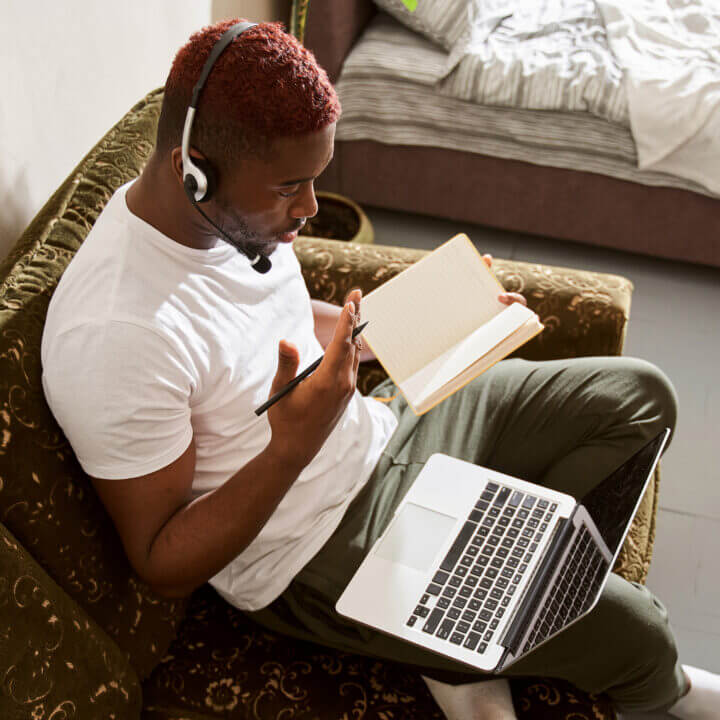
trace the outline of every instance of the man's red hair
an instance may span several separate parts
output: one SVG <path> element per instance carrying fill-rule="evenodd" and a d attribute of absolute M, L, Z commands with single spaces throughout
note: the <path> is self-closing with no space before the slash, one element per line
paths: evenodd
<path fill-rule="evenodd" d="M 281 23 L 261 23 L 245 31 L 229 45 L 214 64 L 200 97 L 193 125 L 191 144 L 217 166 L 223 168 L 232 167 L 243 153 L 264 152 L 277 137 L 299 135 L 319 130 L 336 121 L 340 114 L 340 103 L 326 73 L 317 63 L 312 53 L 302 46 L 296 38 L 284 31 Z M 157 150 L 163 154 L 181 144 L 183 124 L 194 86 L 213 47 L 225 30 L 242 19 L 223 21 L 195 33 L 176 55 L 167 79 L 157 135 Z"/>

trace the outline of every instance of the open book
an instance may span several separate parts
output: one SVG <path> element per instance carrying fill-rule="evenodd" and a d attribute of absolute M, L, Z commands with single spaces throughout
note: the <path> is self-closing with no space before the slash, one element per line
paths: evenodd
<path fill-rule="evenodd" d="M 417 415 L 423 414 L 543 330 L 543 326 L 536 314 L 520 303 L 506 305 L 497 299 L 504 289 L 467 236 L 459 234 L 363 298 L 360 305 L 361 321 L 370 321 L 362 336 Z"/>

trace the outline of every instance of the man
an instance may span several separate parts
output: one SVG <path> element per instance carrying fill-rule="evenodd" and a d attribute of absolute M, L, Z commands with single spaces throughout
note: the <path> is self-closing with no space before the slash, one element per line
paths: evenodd
<path fill-rule="evenodd" d="M 292 247 L 298 229 L 318 210 L 312 184 L 331 160 L 339 103 L 332 87 L 310 53 L 273 23 L 248 28 L 218 58 L 207 80 L 192 127 L 191 158 L 217 177 L 201 215 L 188 199 L 180 140 L 192 91 L 208 55 L 230 23 L 222 23 L 195 34 L 177 54 L 168 78 L 155 150 L 139 178 L 115 193 L 61 280 L 50 305 L 42 346 L 44 390 L 51 408 L 114 521 L 134 570 L 159 593 L 178 598 L 209 581 L 223 597 L 267 626 L 295 636 L 415 665 L 448 717 L 514 717 L 507 682 L 357 625 L 335 614 L 334 603 L 428 457 L 438 450 L 579 496 L 675 418 L 675 395 L 666 377 L 650 363 L 622 357 L 540 363 L 503 361 L 419 419 L 388 380 L 366 398 L 355 390 L 358 363 L 372 355 L 351 338 L 362 296 L 354 289 L 342 309 L 309 299 Z M 563 676 L 588 691 L 606 691 L 621 709 L 673 708 L 679 718 L 712 718 L 708 697 L 718 700 L 716 676 L 691 669 L 693 691 L 678 660 L 664 609 L 648 590 L 613 575 L 595 611 L 510 668 L 508 674 Z M 259 418 L 252 411 L 324 351 L 326 355 L 316 372 Z M 270 272 L 258 274 L 249 260 L 259 252 L 272 260 Z M 523 301 L 519 296 L 503 295 L 504 302 Z"/>

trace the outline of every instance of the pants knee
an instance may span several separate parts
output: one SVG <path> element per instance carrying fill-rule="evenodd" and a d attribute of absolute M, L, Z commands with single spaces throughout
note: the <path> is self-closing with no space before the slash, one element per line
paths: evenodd
<path fill-rule="evenodd" d="M 657 599 L 652 597 L 648 602 L 643 628 L 640 639 L 643 644 L 643 653 L 653 666 L 661 666 L 669 671 L 673 669 L 678 658 L 678 652 L 675 639 L 668 621 L 667 612 Z"/>
<path fill-rule="evenodd" d="M 618 668 L 625 683 L 633 684 L 638 683 L 661 686 L 667 684 L 668 678 L 672 677 L 678 657 L 677 645 L 668 621 L 667 611 L 660 601 L 645 587 L 633 581 L 632 585 L 637 593 L 631 607 L 626 606 L 616 619 L 613 633 L 623 645 L 623 660 Z"/>
<path fill-rule="evenodd" d="M 643 412 L 646 416 L 646 422 L 652 425 L 652 432 L 647 434 L 651 436 L 668 426 L 673 432 L 676 424 L 678 408 L 678 400 L 676 390 L 665 372 L 651 362 L 638 358 L 625 358 L 627 363 L 626 367 L 631 376 L 631 380 L 642 401 Z"/>

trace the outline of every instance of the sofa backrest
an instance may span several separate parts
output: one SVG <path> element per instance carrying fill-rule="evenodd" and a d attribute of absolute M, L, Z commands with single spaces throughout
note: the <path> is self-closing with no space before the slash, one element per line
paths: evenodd
<path fill-rule="evenodd" d="M 0 268 L 0 520 L 54 579 L 124 650 L 141 679 L 147 676 L 166 651 L 184 614 L 185 602 L 166 600 L 153 595 L 132 571 L 114 527 L 45 402 L 41 384 L 40 343 L 49 300 L 61 276 L 107 201 L 118 187 L 139 174 L 152 150 L 162 97 L 160 89 L 149 94 L 101 139 L 39 212 Z"/>

